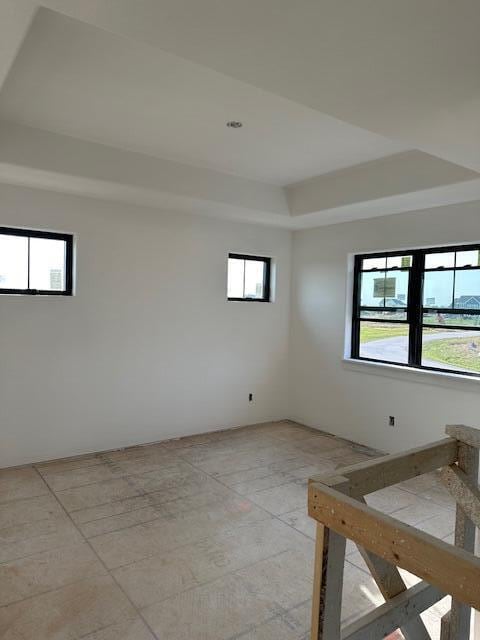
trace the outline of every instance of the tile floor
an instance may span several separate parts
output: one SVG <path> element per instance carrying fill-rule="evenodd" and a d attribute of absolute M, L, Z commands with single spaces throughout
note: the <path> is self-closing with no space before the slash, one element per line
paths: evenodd
<path fill-rule="evenodd" d="M 308 636 L 314 525 L 306 514 L 307 477 L 369 458 L 376 453 L 286 420 L 112 452 L 0 471 L 0 638 L 6 640 L 266 640 L 301 640 Z M 426 531 L 450 541 L 453 531 L 454 505 L 433 475 L 411 480 L 368 497 L 370 504 Z M 342 615 L 346 623 L 383 601 L 356 548 L 348 542 Z M 437 638 L 440 616 L 447 608 L 444 600 L 423 616 Z M 405 574 L 410 585 L 416 578 Z"/>

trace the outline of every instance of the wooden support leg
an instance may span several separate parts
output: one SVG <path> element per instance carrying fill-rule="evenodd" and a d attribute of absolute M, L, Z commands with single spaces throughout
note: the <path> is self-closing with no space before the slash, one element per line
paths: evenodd
<path fill-rule="evenodd" d="M 449 631 L 448 640 L 468 640 L 470 633 L 471 608 L 453 599 L 450 617 L 448 625 Z M 455 539 L 455 545 L 473 553 L 475 549 L 475 526 L 457 503 L 456 512 Z M 463 443 L 459 441 L 458 460 L 458 466 L 472 482 L 477 483 L 479 462 L 479 454 L 478 449 Z M 444 628 L 447 629 L 447 623 L 444 621 Z"/>
<path fill-rule="evenodd" d="M 321 524 L 317 522 L 315 559 L 312 611 L 312 619 L 311 640 L 339 640 L 341 627 L 341 609 L 346 539 L 340 535 Z"/>

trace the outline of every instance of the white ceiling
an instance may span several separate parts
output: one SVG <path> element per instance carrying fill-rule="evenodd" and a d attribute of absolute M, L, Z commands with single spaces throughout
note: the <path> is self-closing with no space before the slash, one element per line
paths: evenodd
<path fill-rule="evenodd" d="M 480 170 L 480 1 L 474 0 L 123 0 L 39 0 L 40 4 L 120 34 L 148 43 L 348 122 L 459 164 Z M 28 0 L 9 0 L 16 3 Z"/>
<path fill-rule="evenodd" d="M 299 228 L 480 199 L 480 1 L 474 0 L 194 0 L 0 0 L 0 181 L 140 203 Z M 226 129 L 225 122 L 237 118 L 246 124 L 241 130 Z"/>
<path fill-rule="evenodd" d="M 348 124 L 309 108 L 163 51 L 158 48 L 121 37 L 43 8 L 39 11 L 0 94 L 0 117 L 35 127 L 179 162 L 205 167 L 269 183 L 284 185 L 317 175 L 403 151 L 406 146 Z M 245 126 L 236 130 L 225 127 L 228 120 L 242 120 Z"/>

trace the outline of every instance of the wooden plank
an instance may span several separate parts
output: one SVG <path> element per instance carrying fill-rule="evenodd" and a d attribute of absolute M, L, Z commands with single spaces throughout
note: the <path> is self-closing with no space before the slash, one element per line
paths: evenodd
<path fill-rule="evenodd" d="M 354 497 L 362 496 L 416 476 L 433 471 L 439 468 L 456 463 L 458 455 L 458 442 L 452 438 L 446 438 L 437 442 L 410 450 L 402 453 L 389 455 L 342 468 L 337 471 L 334 477 L 344 476 L 349 479 L 350 483 L 348 494 Z M 324 476 L 314 476 L 310 481 L 330 484 Z"/>
<path fill-rule="evenodd" d="M 447 425 L 445 430 L 448 435 L 462 442 L 475 448 L 480 448 L 480 429 L 478 429 L 464 425 Z"/>
<path fill-rule="evenodd" d="M 391 563 L 409 571 L 463 602 L 480 610 L 480 560 L 464 550 L 453 547 L 445 542 L 396 520 L 328 487 L 318 484 L 310 484 L 308 508 L 310 516 Z"/>
<path fill-rule="evenodd" d="M 445 594 L 441 591 L 425 582 L 421 582 L 381 605 L 358 620 L 344 628 L 341 633 L 341 640 L 370 640 L 374 638 L 383 638 L 399 628 L 403 628 L 409 621 L 417 618 L 424 611 L 443 598 Z"/>
<path fill-rule="evenodd" d="M 470 636 L 470 631 L 471 609 L 461 598 L 455 597 L 452 600 L 451 612 L 449 624 L 449 640 L 468 640 Z M 475 525 L 466 514 L 462 507 L 457 502 L 456 511 L 455 538 L 455 546 L 464 549 L 469 552 L 473 553 L 475 549 Z M 458 456 L 458 467 L 472 483 L 477 482 L 479 465 L 479 450 L 472 446 L 460 442 Z"/>
<path fill-rule="evenodd" d="M 443 469 L 441 473 L 441 480 L 464 513 L 474 523 L 476 527 L 480 528 L 480 489 L 476 483 L 472 482 L 468 475 L 456 465 L 452 465 Z"/>
<path fill-rule="evenodd" d="M 321 524 L 317 524 L 312 610 L 311 640 L 327 640 L 340 637 L 341 621 L 341 610 L 345 552 L 346 541 L 344 537 Z"/>

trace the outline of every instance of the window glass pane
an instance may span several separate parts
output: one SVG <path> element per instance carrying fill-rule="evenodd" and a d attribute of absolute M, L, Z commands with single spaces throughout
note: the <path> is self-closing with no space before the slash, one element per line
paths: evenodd
<path fill-rule="evenodd" d="M 396 309 L 392 310 L 361 310 L 359 316 L 363 319 L 378 319 L 395 320 L 399 320 L 403 321 L 407 320 L 407 315 L 406 311 L 398 310 Z"/>
<path fill-rule="evenodd" d="M 480 309 L 480 269 L 471 269 L 473 270 L 456 271 L 455 278 L 455 289 L 454 304 L 455 308 L 466 309 Z"/>
<path fill-rule="evenodd" d="M 412 261 L 412 256 L 408 255 L 404 256 L 393 256 L 387 258 L 387 269 L 395 267 L 400 268 L 406 268 L 411 267 Z"/>
<path fill-rule="evenodd" d="M 7 289 L 28 289 L 28 238 L 20 236 L 6 235 L 0 235 L 0 288 Z"/>
<path fill-rule="evenodd" d="M 456 267 L 475 266 L 480 266 L 480 252 L 477 248 L 476 250 L 461 251 L 456 253 Z"/>
<path fill-rule="evenodd" d="M 375 323 L 362 321 L 360 324 L 360 357 L 404 364 L 408 364 L 409 324 L 383 323 Z"/>
<path fill-rule="evenodd" d="M 228 258 L 228 274 L 227 295 L 231 298 L 243 298 L 244 294 L 244 271 L 245 263 L 244 259 Z"/>
<path fill-rule="evenodd" d="M 386 273 L 384 289 L 385 295 L 385 306 L 390 307 L 397 307 L 401 308 L 407 306 L 408 296 L 409 271 L 387 271 Z"/>
<path fill-rule="evenodd" d="M 367 258 L 363 259 L 362 264 L 362 270 L 377 269 L 385 269 L 386 263 L 386 257 L 379 258 Z"/>
<path fill-rule="evenodd" d="M 252 299 L 264 298 L 264 278 L 265 264 L 263 261 L 253 260 L 245 260 L 245 297 Z"/>
<path fill-rule="evenodd" d="M 62 240 L 32 237 L 30 240 L 30 288 L 33 289 L 50 291 L 61 291 L 65 290 L 65 253 L 66 243 Z"/>
<path fill-rule="evenodd" d="M 430 269 L 442 267 L 454 267 L 455 252 L 449 252 L 439 253 L 437 252 L 435 253 L 426 254 L 425 259 L 425 268 Z"/>
<path fill-rule="evenodd" d="M 361 274 L 361 291 L 360 302 L 361 306 L 384 306 L 385 284 L 385 271 L 380 271 L 378 272 L 367 272 Z"/>
<path fill-rule="evenodd" d="M 424 276 L 423 297 L 423 306 L 430 307 L 436 307 L 451 308 L 453 300 L 453 292 L 454 272 L 450 270 L 451 271 L 425 272 Z"/>
<path fill-rule="evenodd" d="M 446 325 L 444 326 L 453 325 L 471 327 L 480 326 L 480 315 L 464 313 L 465 314 L 457 314 L 438 312 L 430 312 L 424 313 L 423 320 L 423 324 L 429 324 Z"/>
<path fill-rule="evenodd" d="M 455 371 L 480 372 L 480 332 L 466 329 L 431 329 L 425 328 L 423 332 L 422 361 L 423 366 L 454 370 Z"/>

